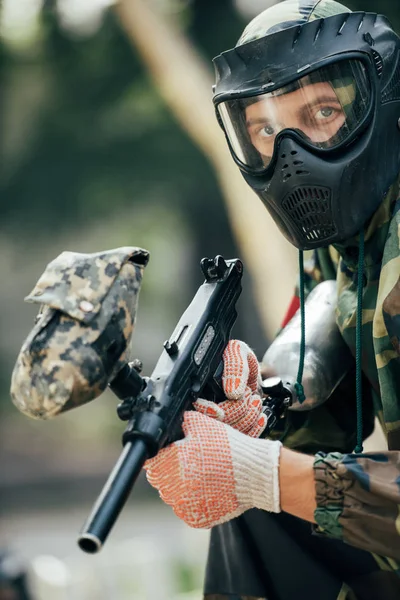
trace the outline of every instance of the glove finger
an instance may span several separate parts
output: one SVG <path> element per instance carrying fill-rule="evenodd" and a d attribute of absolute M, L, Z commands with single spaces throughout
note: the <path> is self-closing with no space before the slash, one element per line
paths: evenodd
<path fill-rule="evenodd" d="M 240 429 L 240 431 L 246 434 L 256 425 L 260 415 L 262 412 L 262 402 L 258 395 L 252 395 L 249 387 L 248 390 L 248 399 L 246 409 L 246 413 L 242 419 L 236 424 L 236 428 Z"/>
<path fill-rule="evenodd" d="M 179 458 L 178 452 L 184 453 L 184 447 L 187 442 L 187 438 L 185 436 L 184 438 L 170 444 L 158 451 L 157 455 L 146 460 L 143 466 L 147 477 L 154 478 L 159 477 L 161 482 L 164 479 L 169 477 L 169 471 L 177 466 L 177 462 Z"/>
<path fill-rule="evenodd" d="M 192 438 L 191 443 L 195 439 L 199 444 L 209 435 L 210 429 L 214 429 L 216 431 L 221 431 L 221 427 L 224 428 L 224 425 L 217 420 L 210 421 L 209 417 L 197 411 L 185 411 L 182 426 L 185 438 L 173 443 L 179 447 L 182 445 L 182 452 L 188 452 L 188 441 Z"/>
<path fill-rule="evenodd" d="M 223 408 L 221 405 L 225 403 L 217 404 L 211 401 L 203 399 L 199 399 L 193 403 L 195 410 L 200 413 L 219 420 L 221 421 L 225 421 L 225 413 Z"/>
<path fill-rule="evenodd" d="M 157 454 L 157 455 L 153 457 L 146 460 L 143 466 L 143 468 L 147 471 L 153 468 L 155 468 L 159 465 L 162 465 L 164 461 L 164 456 L 167 462 L 168 458 L 171 448 L 173 444 L 170 445 L 161 449 Z"/>
<path fill-rule="evenodd" d="M 267 425 L 268 420 L 266 415 L 263 412 L 259 417 L 256 424 L 247 434 L 249 436 L 254 438 L 258 438 L 265 429 Z"/>
<path fill-rule="evenodd" d="M 227 400 L 219 404 L 206 400 L 200 399 L 192 404 L 196 410 L 201 413 L 223 422 L 253 437 L 257 437 L 262 432 L 266 425 L 266 418 L 262 412 L 262 402 L 260 398 L 251 394 L 250 388 L 248 388 L 244 399 L 240 400 Z"/>
<path fill-rule="evenodd" d="M 255 353 L 251 350 L 247 344 L 238 340 L 230 340 L 225 349 L 223 357 L 224 363 L 224 369 L 222 381 L 224 391 L 227 398 L 233 400 L 239 399 L 243 395 L 247 384 L 252 389 L 253 393 L 259 393 L 261 389 L 261 382 L 260 367 Z"/>
<path fill-rule="evenodd" d="M 267 424 L 267 419 L 266 415 L 262 411 L 262 400 L 256 395 L 251 398 L 249 405 L 249 409 L 247 414 L 245 418 L 240 424 L 240 430 L 247 435 L 251 437 L 258 437 L 264 430 Z"/>
<path fill-rule="evenodd" d="M 225 395 L 228 399 L 233 400 L 240 399 L 243 395 L 246 387 L 249 374 L 249 366 L 247 358 L 248 348 L 246 344 L 237 340 L 230 340 L 225 349 L 223 354 L 224 368 L 222 379 L 222 383 Z"/>
<path fill-rule="evenodd" d="M 247 383 L 248 387 L 249 386 L 253 393 L 261 393 L 261 381 L 260 366 L 257 358 L 253 351 L 249 347 L 249 351 L 247 357 L 249 368 L 249 373 Z"/>
<path fill-rule="evenodd" d="M 146 476 L 150 484 L 157 489 L 170 474 L 171 463 L 176 451 L 173 443 L 169 446 L 159 451 L 159 453 L 154 457 L 145 461 L 144 468 L 146 472 Z"/>
<path fill-rule="evenodd" d="M 181 501 L 183 501 L 185 493 L 187 493 L 187 487 L 182 480 L 179 479 L 166 485 L 161 486 L 159 490 L 159 495 L 162 500 L 167 504 L 174 507 Z"/>
<path fill-rule="evenodd" d="M 218 405 L 223 409 L 224 413 L 224 417 L 223 422 L 236 428 L 238 428 L 237 425 L 245 418 L 248 411 L 248 399 L 252 395 L 248 387 L 248 392 L 243 398 L 236 400 L 227 400 Z"/>
<path fill-rule="evenodd" d="M 149 483 L 158 490 L 161 498 L 169 505 L 173 505 L 177 498 L 181 497 L 185 492 L 185 487 L 181 475 L 181 465 L 182 461 L 180 456 L 178 443 L 174 443 L 159 452 L 157 456 L 147 461 L 144 466 L 146 470 L 146 476 Z"/>

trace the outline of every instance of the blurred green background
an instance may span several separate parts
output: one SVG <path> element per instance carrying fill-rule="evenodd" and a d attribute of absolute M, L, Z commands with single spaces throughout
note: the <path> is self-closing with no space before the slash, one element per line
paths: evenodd
<path fill-rule="evenodd" d="M 115 414 L 116 400 L 107 392 L 94 403 L 49 422 L 33 422 L 17 412 L 9 398 L 10 375 L 18 350 L 31 327 L 36 308 L 22 303 L 49 261 L 63 250 L 90 252 L 125 245 L 139 245 L 151 251 L 151 261 L 145 272 L 133 345 L 135 355 L 143 360 L 146 374 L 150 374 L 161 349 L 201 281 L 199 261 L 203 256 L 243 256 L 242 240 L 252 236 L 252 231 L 236 232 L 232 226 L 217 175 L 208 156 L 192 140 L 149 73 L 148 64 L 130 36 L 122 13 L 108 0 L 3 0 L 0 16 L 1 130 L 0 159 L 0 282 L 0 455 L 0 547 L 12 548 L 29 562 L 37 598 L 101 599 L 199 597 L 208 533 L 189 530 L 164 506 L 142 477 L 101 556 L 87 558 L 75 549 L 76 534 L 120 450 L 121 423 Z M 147 0 L 159 23 L 175 29 L 212 74 L 211 57 L 234 45 L 248 19 L 275 2 L 264 0 Z M 247 271 L 234 335 L 249 342 L 260 358 L 267 347 L 269 332 L 263 324 L 260 302 L 254 295 L 254 283 Z M 392 0 L 359 0 L 346 2 L 350 8 L 385 13 L 400 30 L 400 5 Z M 158 591 L 151 588 L 151 570 L 156 568 L 166 580 Z M 162 53 L 159 36 L 149 28 L 148 44 Z M 193 102 L 193 121 L 196 117 L 196 97 L 203 91 L 193 87 L 188 103 Z M 139 0 L 125 1 L 126 10 L 141 10 Z M 274 277 L 267 267 L 259 278 Z M 187 70 L 181 73 L 182 81 L 191 75 Z"/>

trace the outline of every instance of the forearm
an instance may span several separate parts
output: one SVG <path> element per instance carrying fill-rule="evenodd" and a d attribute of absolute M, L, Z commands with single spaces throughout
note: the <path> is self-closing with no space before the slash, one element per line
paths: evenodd
<path fill-rule="evenodd" d="M 279 477 L 280 491 L 280 504 L 283 511 L 300 518 L 315 523 L 314 514 L 316 507 L 314 473 L 313 465 L 314 461 L 314 457 L 298 453 L 283 447 L 282 446 L 280 457 Z"/>
<path fill-rule="evenodd" d="M 400 559 L 400 530 L 398 525 L 400 500 L 400 452 L 386 451 L 387 452 L 342 455 L 338 453 L 325 454 L 320 453 L 315 457 L 314 468 L 317 508 L 315 515 L 317 526 L 316 533 L 343 540 L 353 546 L 384 556 Z"/>
<path fill-rule="evenodd" d="M 279 477 L 281 510 L 304 520 L 317 524 L 316 533 L 343 540 L 353 546 L 384 556 L 400 559 L 400 536 L 398 524 L 400 500 L 400 452 L 385 452 L 370 454 L 354 454 L 344 455 L 337 453 L 326 455 L 320 453 L 316 457 L 298 453 L 283 447 L 280 456 Z"/>

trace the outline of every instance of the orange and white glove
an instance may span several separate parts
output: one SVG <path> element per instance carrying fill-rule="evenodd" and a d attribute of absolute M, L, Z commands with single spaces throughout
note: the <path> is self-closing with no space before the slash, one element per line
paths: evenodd
<path fill-rule="evenodd" d="M 147 472 L 147 478 L 151 485 L 159 490 L 161 498 L 172 507 L 177 516 L 193 528 L 209 528 L 237 517 L 245 511 L 254 507 L 272 512 L 280 512 L 279 469 L 280 442 L 253 438 L 243 434 L 228 425 L 193 411 L 187 411 L 184 416 L 183 430 L 185 437 L 163 449 L 154 458 L 147 460 L 144 466 Z"/>
<path fill-rule="evenodd" d="M 234 428 L 252 437 L 259 437 L 267 425 L 267 418 L 262 411 L 261 386 L 261 379 L 259 363 L 253 351 L 244 342 L 236 340 L 229 340 L 223 355 L 224 367 L 222 378 L 222 386 L 227 400 L 218 404 L 204 399 L 198 399 L 193 405 L 197 411 L 230 425 Z"/>

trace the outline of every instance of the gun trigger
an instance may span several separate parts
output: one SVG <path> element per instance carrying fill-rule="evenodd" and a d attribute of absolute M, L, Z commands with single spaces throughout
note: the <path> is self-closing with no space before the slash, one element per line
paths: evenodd
<path fill-rule="evenodd" d="M 191 387 L 193 394 L 197 395 L 200 392 L 201 388 L 201 383 L 198 377 L 196 376 L 194 376 L 191 381 Z"/>
<path fill-rule="evenodd" d="M 222 388 L 222 377 L 224 368 L 224 364 L 223 360 L 221 360 L 214 374 L 214 379 L 218 385 Z"/>

